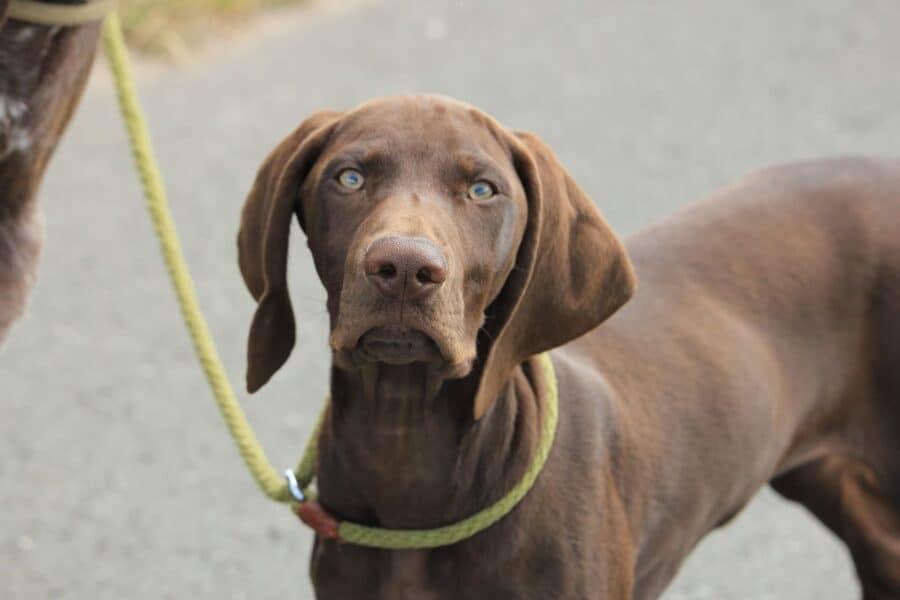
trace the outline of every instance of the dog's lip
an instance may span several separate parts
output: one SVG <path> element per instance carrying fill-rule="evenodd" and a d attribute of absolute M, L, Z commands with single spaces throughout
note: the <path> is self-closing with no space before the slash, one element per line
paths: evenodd
<path fill-rule="evenodd" d="M 408 364 L 414 362 L 432 362 L 444 360 L 440 347 L 433 338 L 422 331 L 399 325 L 376 326 L 368 330 L 359 337 L 355 350 L 361 359 L 376 362 L 384 362 L 390 364 Z"/>
<path fill-rule="evenodd" d="M 448 345 L 441 338 L 424 327 L 420 327 L 396 323 L 381 323 L 375 322 L 359 328 L 347 329 L 340 326 L 331 333 L 331 345 L 334 350 L 340 352 L 353 352 L 359 349 L 363 338 L 369 335 L 371 340 L 389 342 L 404 336 L 421 335 L 428 339 L 435 347 L 441 358 L 447 361 L 452 360 Z"/>
<path fill-rule="evenodd" d="M 385 334 L 389 337 L 390 327 L 397 327 L 398 325 L 385 325 L 376 323 L 360 329 L 358 333 L 340 328 L 333 330 L 330 344 L 335 353 L 334 357 L 337 362 L 348 368 L 355 368 L 372 357 L 361 356 L 360 341 L 366 334 L 372 332 L 378 338 Z M 434 355 L 430 358 L 431 365 L 439 369 L 444 376 L 451 379 L 457 379 L 465 376 L 471 371 L 475 358 L 474 356 L 462 356 L 452 351 L 452 344 L 438 336 L 430 334 L 426 328 L 422 328 L 403 325 L 399 327 L 426 337 L 434 348 Z"/>
<path fill-rule="evenodd" d="M 446 378 L 457 379 L 465 376 L 470 373 L 476 358 L 474 352 L 470 356 L 464 347 L 431 328 L 428 323 L 401 323 L 371 319 L 349 326 L 339 322 L 330 335 L 330 345 L 334 353 L 334 360 L 345 368 L 350 369 L 358 368 L 363 363 L 372 359 L 361 354 L 360 340 L 370 332 L 380 335 L 390 332 L 391 328 L 400 328 L 423 335 L 430 341 L 434 351 L 428 362 L 432 368 L 438 369 Z"/>

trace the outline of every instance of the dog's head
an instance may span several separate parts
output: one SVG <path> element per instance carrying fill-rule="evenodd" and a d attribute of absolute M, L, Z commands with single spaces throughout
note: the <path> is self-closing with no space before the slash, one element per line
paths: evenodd
<path fill-rule="evenodd" d="M 627 301 L 634 289 L 634 274 L 622 246 L 597 209 L 544 144 L 532 134 L 510 132 L 482 112 L 466 104 L 438 96 L 399 96 L 372 101 L 346 113 L 320 112 L 307 119 L 272 152 L 262 166 L 245 205 L 238 240 L 241 273 L 258 306 L 249 335 L 247 385 L 251 393 L 263 385 L 287 359 L 295 342 L 295 326 L 286 280 L 289 231 L 294 214 L 306 234 L 317 271 L 327 291 L 334 359 L 339 368 L 355 369 L 372 362 L 396 364 L 425 363 L 443 378 L 466 377 L 476 364 L 480 379 L 472 414 L 479 419 L 497 396 L 514 367 L 527 357 L 565 343 L 595 327 Z"/>

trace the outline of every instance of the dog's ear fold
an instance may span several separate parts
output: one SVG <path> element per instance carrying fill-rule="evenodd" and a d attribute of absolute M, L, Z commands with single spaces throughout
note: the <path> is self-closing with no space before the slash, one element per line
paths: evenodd
<path fill-rule="evenodd" d="M 248 347 L 247 390 L 252 393 L 264 385 L 289 357 L 295 342 L 295 324 L 286 280 L 289 236 L 292 218 L 295 213 L 303 226 L 303 217 L 300 211 L 300 189 L 304 179 L 318 158 L 339 118 L 339 112 L 322 111 L 310 117 L 276 147 L 262 165 L 244 205 L 238 239 L 238 256 L 241 273 L 248 289 L 258 304 L 250 329 Z"/>
<path fill-rule="evenodd" d="M 508 136 L 514 163 L 528 200 L 528 221 L 517 254 L 516 263 L 501 292 L 490 308 L 489 332 L 494 340 L 487 353 L 472 413 L 477 420 L 484 415 L 498 396 L 515 366 L 530 356 L 553 348 L 580 336 L 604 321 L 630 298 L 635 288 L 635 274 L 623 246 L 591 200 L 580 188 L 547 146 L 533 134 L 518 133 Z"/>

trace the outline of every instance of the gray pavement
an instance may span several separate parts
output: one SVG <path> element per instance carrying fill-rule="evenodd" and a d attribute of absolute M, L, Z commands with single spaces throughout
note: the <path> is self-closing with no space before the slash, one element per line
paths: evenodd
<path fill-rule="evenodd" d="M 238 277 L 233 241 L 239 208 L 259 161 L 273 144 L 309 112 L 320 107 L 349 107 L 372 96 L 409 91 L 441 92 L 478 104 L 510 126 L 535 130 L 548 140 L 618 230 L 626 234 L 754 168 L 774 162 L 847 152 L 896 154 L 900 135 L 900 5 L 892 0 L 555 2 L 394 0 L 311 14 L 285 13 L 282 22 L 189 66 L 145 74 L 141 84 L 178 221 L 203 304 L 233 381 L 242 381 L 244 338 L 253 306 Z M 223 430 L 186 338 L 140 200 L 108 83 L 100 77 L 91 87 L 43 187 L 47 242 L 40 279 L 26 318 L 14 328 L 0 355 L 0 597 L 9 599 L 74 598 L 312 598 L 305 569 L 311 536 L 283 510 L 258 496 Z M 666 599 L 846 599 L 859 594 L 845 550 L 803 511 L 764 491 L 734 523 L 709 537 L 689 560 Z M 246 409 L 276 463 L 289 466 L 296 458 L 325 393 L 327 356 L 324 298 L 299 235 L 292 250 L 291 279 L 299 321 L 299 345 L 285 371 L 259 396 L 246 399 Z"/>

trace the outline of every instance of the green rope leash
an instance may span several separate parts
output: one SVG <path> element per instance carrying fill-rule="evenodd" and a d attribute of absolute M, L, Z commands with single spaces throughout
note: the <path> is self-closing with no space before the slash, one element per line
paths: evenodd
<path fill-rule="evenodd" d="M 135 164 L 140 177 L 147 205 L 176 294 L 183 318 L 221 414 L 251 475 L 265 495 L 278 502 L 294 503 L 291 491 L 279 472 L 273 468 L 250 426 L 233 392 L 202 313 L 169 209 L 162 177 L 154 156 L 150 136 L 135 87 L 118 15 L 112 12 L 106 19 L 103 32 L 104 45 L 114 79 L 121 113 L 127 130 Z M 546 383 L 546 412 L 538 448 L 524 476 L 505 496 L 493 505 L 461 521 L 444 527 L 420 530 L 393 530 L 370 527 L 348 522 L 340 522 L 337 533 L 342 541 L 359 545 L 385 549 L 411 549 L 432 548 L 456 543 L 486 529 L 508 514 L 531 489 L 546 461 L 553 444 L 558 416 L 557 382 L 550 357 L 543 353 L 540 357 Z M 296 479 L 304 494 L 311 495 L 309 490 L 315 475 L 318 424 L 295 471 Z"/>
<path fill-rule="evenodd" d="M 271 467 L 263 449 L 248 425 L 244 414 L 234 395 L 202 313 L 169 209 L 162 177 L 154 155 L 149 133 L 136 90 L 118 15 L 112 12 L 106 19 L 103 31 L 103 41 L 114 79 L 121 113 L 126 126 L 134 159 L 165 262 L 174 286 L 181 312 L 192 339 L 196 352 L 224 419 L 252 476 L 264 493 L 274 500 L 286 503 L 291 496 L 280 473 Z"/>
<path fill-rule="evenodd" d="M 14 19 L 42 25 L 70 26 L 81 25 L 101 20 L 114 9 L 116 0 L 95 0 L 76 5 L 52 4 L 35 0 L 11 0 L 8 9 L 7 15 L 10 19 Z"/>

